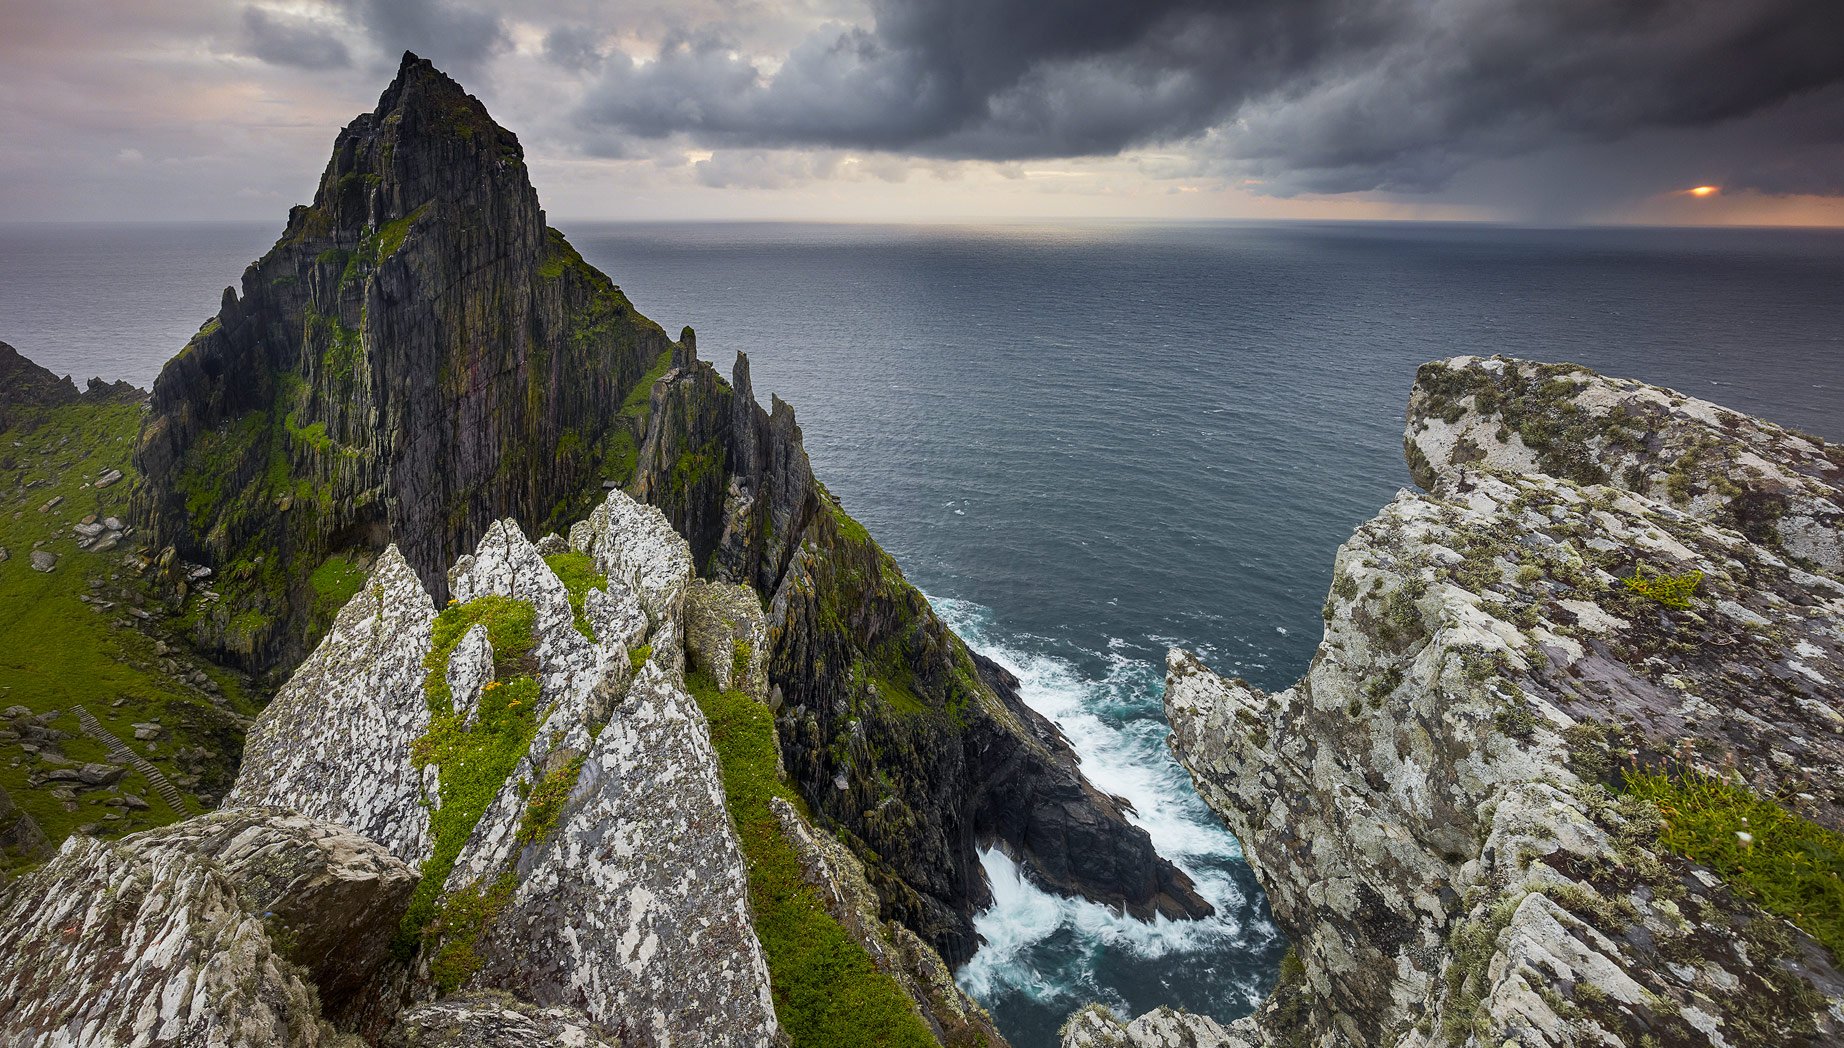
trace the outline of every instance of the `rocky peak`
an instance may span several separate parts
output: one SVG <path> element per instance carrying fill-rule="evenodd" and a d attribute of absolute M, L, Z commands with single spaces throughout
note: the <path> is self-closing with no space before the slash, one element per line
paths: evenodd
<path fill-rule="evenodd" d="M 281 240 L 225 294 L 221 310 L 161 372 L 134 459 L 144 479 L 135 502 L 155 545 L 217 570 L 219 601 L 193 615 L 195 639 L 249 670 L 287 668 L 304 656 L 346 594 L 325 582 L 358 575 L 390 543 L 437 596 L 446 592 L 445 569 L 496 521 L 509 516 L 532 528 L 557 528 L 590 509 L 606 482 L 627 480 L 640 436 L 638 419 L 619 407 L 664 367 L 672 342 L 544 221 L 516 137 L 493 122 L 480 102 L 426 61 L 408 54 L 378 107 L 341 130 L 312 204 L 293 209 Z"/>

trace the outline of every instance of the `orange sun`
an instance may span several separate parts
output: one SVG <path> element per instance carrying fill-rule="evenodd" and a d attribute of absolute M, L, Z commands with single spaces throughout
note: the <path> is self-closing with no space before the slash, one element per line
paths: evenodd
<path fill-rule="evenodd" d="M 1716 195 L 1720 192 L 1720 187 L 1712 185 L 1702 185 L 1683 191 L 1688 195 L 1699 198 L 1705 198 Z"/>

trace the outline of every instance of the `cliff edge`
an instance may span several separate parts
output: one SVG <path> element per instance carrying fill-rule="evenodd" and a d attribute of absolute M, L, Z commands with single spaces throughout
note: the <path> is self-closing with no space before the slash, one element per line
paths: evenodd
<path fill-rule="evenodd" d="M 1111 1045 L 1826 1045 L 1844 1036 L 1837 951 L 1844 948 L 1844 791 L 1844 575 L 1835 563 L 1842 449 L 1668 390 L 1602 377 L 1575 367 L 1463 356 L 1422 368 L 1410 403 L 1408 458 L 1426 493 L 1402 493 L 1337 553 L 1322 642 L 1301 682 L 1274 695 L 1216 674 L 1187 652 L 1170 653 L 1166 702 L 1175 750 L 1207 801 L 1238 836 L 1294 949 L 1272 998 L 1256 1014 L 1226 1027 L 1169 1012 L 1126 1023 L 1092 1008 L 1065 1029 L 1068 1047 Z"/>

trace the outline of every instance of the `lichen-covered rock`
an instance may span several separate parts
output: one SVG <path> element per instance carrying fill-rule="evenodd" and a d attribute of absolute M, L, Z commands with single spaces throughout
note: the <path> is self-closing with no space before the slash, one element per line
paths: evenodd
<path fill-rule="evenodd" d="M 428 788 L 424 773 L 410 762 L 408 743 L 426 733 L 430 716 L 424 689 L 426 655 L 435 614 L 434 602 L 409 564 L 391 547 L 379 558 L 362 590 L 341 610 L 326 637 L 264 711 L 246 738 L 242 768 L 226 804 L 282 807 L 349 827 L 409 861 L 420 862 L 429 850 L 429 818 L 421 799 Z"/>
<path fill-rule="evenodd" d="M 323 974 L 337 993 L 348 977 L 361 978 L 392 932 L 414 876 L 404 864 L 342 828 L 275 811 L 237 809 L 107 843 L 74 835 L 55 857 L 0 892 L 0 1042 L 10 1045 L 239 1047 L 253 1044 L 294 1046 L 357 1045 L 324 1021 L 312 978 Z"/>
<path fill-rule="evenodd" d="M 879 918 L 879 898 L 867 879 L 862 861 L 838 840 L 812 827 L 793 805 L 778 797 L 768 801 L 785 837 L 793 846 L 808 882 L 818 889 L 827 911 L 862 946 L 878 969 L 893 978 L 916 1003 L 920 1013 L 943 1045 L 1002 1045 L 1006 1043 L 984 1008 L 967 996 L 954 980 L 952 970 L 914 932 L 899 923 Z"/>
<path fill-rule="evenodd" d="M 304 969 L 317 987 L 323 1012 L 337 1023 L 386 960 L 402 914 L 417 880 L 415 871 L 381 845 L 336 825 L 278 808 L 228 808 L 131 837 L 125 842 L 145 856 L 167 851 L 183 852 L 218 864 L 237 887 L 247 909 L 264 917 L 278 951 Z"/>
<path fill-rule="evenodd" d="M 443 620 L 407 565 L 390 554 L 272 707 L 233 796 L 350 812 L 424 873 L 427 910 L 411 912 L 423 948 L 406 984 L 412 1002 L 459 990 L 501 990 L 534 1007 L 571 1009 L 603 1034 L 633 1045 L 767 1046 L 780 1038 L 764 962 L 750 916 L 745 872 L 703 716 L 685 684 L 684 609 L 693 574 L 685 546 L 658 512 L 614 491 L 578 536 L 608 578 L 582 595 L 590 636 L 579 627 L 568 588 L 512 520 L 496 522 L 448 575 L 450 630 L 446 659 L 428 660 Z M 473 607 L 524 609 L 518 630 L 501 635 L 491 621 L 467 619 Z M 500 1028 L 477 1014 L 457 1030 Z M 481 798 L 464 823 L 446 805 L 465 812 L 469 794 Z M 509 737 L 523 747 L 497 766 Z M 468 749 L 473 732 L 487 749 Z"/>
<path fill-rule="evenodd" d="M 385 1048 L 621 1048 L 622 1042 L 604 1036 L 589 1020 L 568 1008 L 537 1008 L 503 992 L 478 991 L 446 998 L 407 1009 L 383 1043 Z"/>
<path fill-rule="evenodd" d="M 1759 544 L 1721 520 L 1631 491 L 1532 473 L 1490 472 L 1429 454 L 1417 466 L 1443 462 L 1428 495 L 1403 493 L 1338 552 L 1321 647 L 1298 685 L 1273 695 L 1218 675 L 1181 650 L 1170 654 L 1166 700 L 1174 749 L 1207 800 L 1238 836 L 1299 956 L 1298 984 L 1228 1032 L 1255 1044 L 1552 1046 L 1607 1044 L 1815 1045 L 1837 1043 L 1844 979 L 1814 940 L 1661 843 L 1658 809 L 1624 792 L 1623 767 L 1668 768 L 1740 781 L 1819 826 L 1844 826 L 1844 583 L 1799 566 L 1773 537 Z M 1476 433 L 1465 408 L 1441 422 Z M 1660 577 L 1681 581 L 1675 593 L 1651 587 Z"/>
<path fill-rule="evenodd" d="M 1422 366 L 1409 403 L 1406 446 L 1416 482 L 1431 490 L 1440 474 L 1467 468 L 1546 474 L 1583 483 L 1616 485 L 1734 529 L 1816 569 L 1844 579 L 1844 448 L 1669 389 L 1630 380 L 1606 378 L 1578 365 L 1537 363 L 1502 357 L 1461 356 Z"/>
<path fill-rule="evenodd" d="M 1130 1021 L 1120 1020 L 1102 1005 L 1090 1005 L 1075 1013 L 1061 1030 L 1063 1048 L 1255 1048 L 1256 1043 L 1247 1034 L 1228 1029 L 1210 1018 L 1161 1007 Z"/>

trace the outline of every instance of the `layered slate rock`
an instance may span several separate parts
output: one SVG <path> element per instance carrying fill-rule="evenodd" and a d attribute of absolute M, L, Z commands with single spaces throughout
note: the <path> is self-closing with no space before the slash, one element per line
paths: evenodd
<path fill-rule="evenodd" d="M 976 856 L 979 846 L 1001 842 L 1037 884 L 1059 893 L 1084 895 L 1139 916 L 1196 917 L 1211 912 L 1185 875 L 1156 854 L 1146 833 L 1127 820 L 1122 802 L 1095 789 L 1083 776 L 1067 742 L 1050 722 L 1023 704 L 1011 674 L 973 652 L 940 621 L 890 557 L 814 478 L 791 407 L 776 398 L 767 412 L 754 400 L 746 358 L 739 355 L 729 384 L 686 342 L 674 366 L 654 387 L 633 490 L 660 508 L 690 544 L 693 561 L 707 578 L 751 586 L 768 608 L 768 672 L 787 771 L 818 818 L 854 846 L 882 900 L 882 914 L 916 931 L 953 964 L 967 959 L 977 945 L 971 915 L 991 898 Z"/>
<path fill-rule="evenodd" d="M 1578 365 L 1537 363 L 1508 358 L 1463 356 L 1423 365 L 1410 400 L 1405 446 L 1416 483 L 1432 490 L 1443 475 L 1466 468 L 1542 473 L 1583 483 L 1616 485 L 1737 531 L 1814 570 L 1844 578 L 1844 447 L 1672 390 L 1628 379 L 1606 378 Z"/>
<path fill-rule="evenodd" d="M 1747 520 L 1711 501 L 1689 504 L 1546 474 L 1553 457 L 1498 471 L 1442 435 L 1492 432 L 1470 413 L 1430 407 L 1455 369 L 1495 376 L 1536 366 L 1462 359 L 1424 369 L 1410 425 L 1411 459 L 1431 493 L 1403 493 L 1338 552 L 1321 646 L 1300 683 L 1275 695 L 1218 675 L 1181 650 L 1169 657 L 1166 703 L 1176 752 L 1210 805 L 1239 837 L 1297 954 L 1268 1005 L 1225 1031 L 1224 1045 L 1836 1044 L 1844 983 L 1826 949 L 1711 871 L 1693 865 L 1661 840 L 1660 809 L 1626 790 L 1626 773 L 1645 768 L 1736 783 L 1820 827 L 1843 827 L 1844 582 L 1817 571 L 1786 534 L 1746 532 Z M 1679 452 L 1667 417 L 1644 439 L 1654 459 L 1562 408 L 1541 418 L 1577 425 L 1581 448 L 1623 447 L 1640 480 Z M 1603 381 L 1569 368 L 1553 392 L 1571 404 L 1613 389 L 1627 402 L 1708 415 L 1663 391 Z M 1162 1044 L 1093 1018 L 1072 1029 L 1067 1045 Z M 1814 461 L 1802 452 L 1786 464 L 1754 451 L 1784 479 Z M 1738 434 L 1778 432 L 1753 420 L 1723 428 Z M 1674 594 L 1649 588 L 1660 577 L 1685 582 Z"/>
<path fill-rule="evenodd" d="M 415 877 L 408 867 L 371 842 L 331 825 L 272 810 L 239 809 L 107 843 L 79 835 L 68 839 L 56 857 L 0 891 L 0 1039 L 9 1044 L 232 1046 L 252 1044 L 299 1046 L 357 1045 L 322 1019 L 316 976 L 336 995 L 349 978 L 363 979 L 389 942 Z"/>
<path fill-rule="evenodd" d="M 343 790 L 365 799 L 351 808 L 361 817 L 399 807 L 422 816 L 367 819 L 425 879 L 405 928 L 422 946 L 403 984 L 408 1004 L 455 992 L 502 991 L 523 1003 L 510 1014 L 455 1002 L 407 1013 L 397 1031 L 411 1043 L 477 1043 L 435 1039 L 441 1029 L 489 1039 L 531 1025 L 551 1030 L 554 1008 L 625 1044 L 771 1045 L 779 1038 L 766 968 L 749 913 L 745 873 L 703 716 L 685 684 L 683 602 L 693 577 L 687 547 L 657 512 L 616 491 L 574 535 L 600 578 L 577 598 L 512 520 L 496 522 L 448 576 L 450 618 L 495 608 L 508 618 L 482 617 L 439 652 L 433 638 L 451 631 L 413 576 L 387 557 L 308 663 L 263 718 L 235 795 L 315 811 L 345 805 Z M 484 798 L 471 823 L 454 823 L 450 805 L 464 811 L 471 794 Z M 478 751 L 455 743 L 469 732 L 494 732 Z M 354 726 L 370 719 L 386 741 L 356 738 Z M 329 781 L 323 769 L 348 767 L 345 783 Z M 282 740 L 316 758 L 296 760 Z"/>
<path fill-rule="evenodd" d="M 430 848 L 428 812 L 420 799 L 432 788 L 424 771 L 411 766 L 407 744 L 426 733 L 431 715 L 424 690 L 429 636 L 436 614 L 432 599 L 409 564 L 392 546 L 380 557 L 361 591 L 341 610 L 327 636 L 262 713 L 246 738 L 242 767 L 226 803 L 281 806 L 347 826 L 408 859 L 419 860 Z"/>
<path fill-rule="evenodd" d="M 584 1016 L 565 1008 L 537 1008 L 503 992 L 476 991 L 408 1009 L 383 1044 L 387 1048 L 621 1048 L 621 1042 L 605 1038 Z"/>
<path fill-rule="evenodd" d="M 304 656 L 339 604 L 318 600 L 315 570 L 369 559 L 392 542 L 431 590 L 443 597 L 446 569 L 498 519 L 511 516 L 536 529 L 555 528 L 589 510 L 606 480 L 626 480 L 640 433 L 619 407 L 663 357 L 672 342 L 545 222 L 516 137 L 493 122 L 481 103 L 427 62 L 408 54 L 375 111 L 359 116 L 340 133 L 311 205 L 294 208 L 280 241 L 224 295 L 221 310 L 162 371 L 134 458 L 143 483 L 135 503 L 154 545 L 217 570 L 219 601 L 196 614 L 196 639 L 250 670 L 287 669 Z"/>

